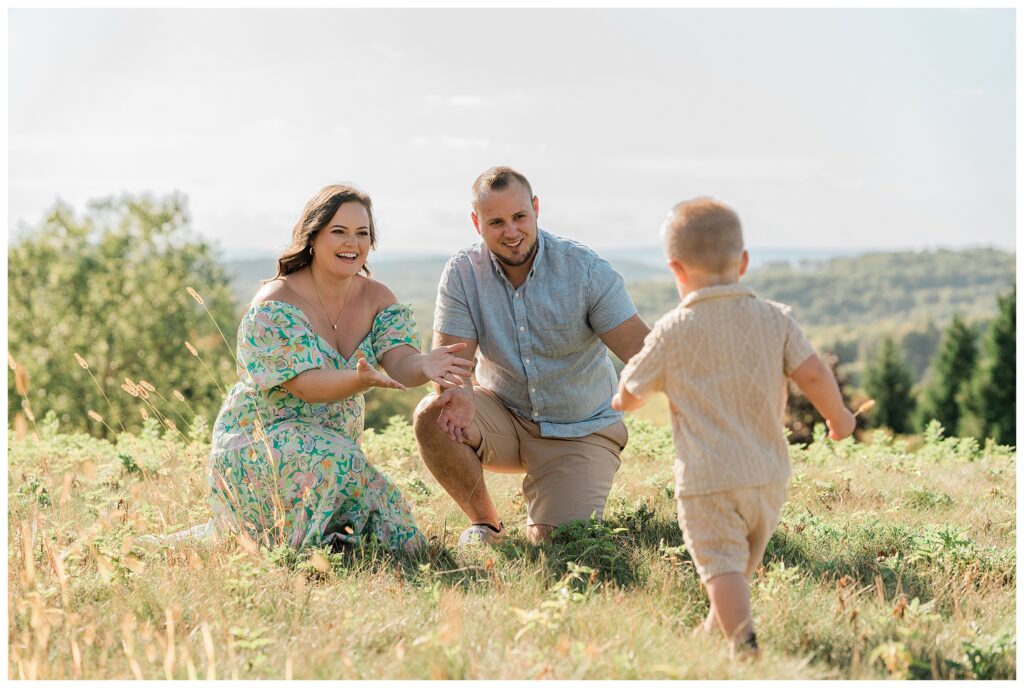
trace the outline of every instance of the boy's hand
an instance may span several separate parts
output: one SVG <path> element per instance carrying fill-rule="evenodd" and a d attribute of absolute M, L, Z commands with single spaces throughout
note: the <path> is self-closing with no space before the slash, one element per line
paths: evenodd
<path fill-rule="evenodd" d="M 829 438 L 835 441 L 841 440 L 851 435 L 856 426 L 856 421 L 852 413 L 845 409 L 845 413 L 835 420 L 826 419 L 826 424 L 829 429 Z"/>
<path fill-rule="evenodd" d="M 612 408 L 617 411 L 631 411 L 641 407 L 645 403 L 643 398 L 634 395 L 621 386 L 619 390 L 612 398 L 611 403 Z"/>

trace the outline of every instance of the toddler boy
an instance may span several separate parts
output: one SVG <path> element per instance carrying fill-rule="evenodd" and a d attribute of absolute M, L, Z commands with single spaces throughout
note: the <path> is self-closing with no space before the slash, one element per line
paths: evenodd
<path fill-rule="evenodd" d="M 716 623 L 730 642 L 731 651 L 758 652 L 751 615 L 749 582 L 776 527 L 791 471 L 788 448 L 782 427 L 787 377 L 791 378 L 825 418 L 833 439 L 843 439 L 853 431 L 856 421 L 844 404 L 835 380 L 784 305 L 761 299 L 738 281 L 749 265 L 739 218 L 729 207 L 712 199 L 700 198 L 674 206 L 662 228 L 665 249 L 682 303 L 659 320 L 645 340 L 644 348 L 626 364 L 612 408 L 630 410 L 640 407 L 647 395 L 660 390 L 669 397 L 676 454 L 675 481 L 679 526 L 709 598 L 711 608 L 703 628 L 710 632 Z"/>

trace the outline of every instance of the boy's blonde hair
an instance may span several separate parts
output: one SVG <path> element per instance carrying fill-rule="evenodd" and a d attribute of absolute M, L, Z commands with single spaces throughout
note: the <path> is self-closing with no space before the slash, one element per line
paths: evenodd
<path fill-rule="evenodd" d="M 662 228 L 662 235 L 666 251 L 670 258 L 710 273 L 724 273 L 741 260 L 744 246 L 741 224 L 738 215 L 725 204 L 705 196 L 679 203 L 672 208 Z"/>

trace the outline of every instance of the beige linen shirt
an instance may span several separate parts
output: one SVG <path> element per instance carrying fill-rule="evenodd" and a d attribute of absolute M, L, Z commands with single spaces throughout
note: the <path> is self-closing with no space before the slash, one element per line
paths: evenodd
<path fill-rule="evenodd" d="M 643 350 L 631 359 L 621 374 L 627 391 L 639 397 L 661 390 L 669 397 L 676 453 L 675 474 L 677 496 L 700 494 L 785 481 L 791 474 L 788 446 L 782 429 L 786 378 L 815 352 L 786 306 L 759 298 L 751 289 L 738 283 L 708 287 L 688 294 L 681 304 L 660 319 L 645 340 Z"/>

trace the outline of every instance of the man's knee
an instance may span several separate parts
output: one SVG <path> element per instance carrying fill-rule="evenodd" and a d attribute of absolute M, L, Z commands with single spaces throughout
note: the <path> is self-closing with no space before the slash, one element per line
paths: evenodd
<path fill-rule="evenodd" d="M 432 392 L 422 399 L 414 410 L 413 419 L 414 431 L 417 437 L 421 437 L 441 431 L 437 423 L 440 409 L 432 405 L 438 396 Z"/>

